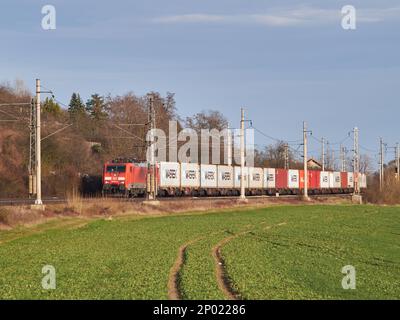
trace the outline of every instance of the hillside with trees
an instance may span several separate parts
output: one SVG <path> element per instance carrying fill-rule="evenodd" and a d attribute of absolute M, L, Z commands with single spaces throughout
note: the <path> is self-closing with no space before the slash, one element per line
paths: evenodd
<path fill-rule="evenodd" d="M 79 190 L 89 194 L 99 192 L 102 169 L 104 162 L 117 158 L 134 158 L 143 161 L 146 157 L 146 148 L 145 143 L 148 118 L 148 95 L 139 96 L 131 92 L 116 96 L 103 96 L 95 92 L 85 101 L 78 92 L 73 92 L 67 106 L 52 97 L 42 98 L 42 187 L 44 196 L 62 196 Z M 27 197 L 28 193 L 29 131 L 29 106 L 1 106 L 0 111 L 0 198 Z M 204 111 L 182 120 L 177 113 L 174 94 L 169 92 L 163 96 L 157 92 L 149 92 L 153 96 L 156 116 L 156 125 L 168 135 L 169 131 L 169 120 L 178 121 L 178 132 L 184 126 L 197 130 L 209 128 L 224 129 L 228 122 L 223 115 L 215 111 Z M 0 103 L 29 103 L 33 95 L 20 84 L 16 85 L 4 84 L 0 86 Z"/>
<path fill-rule="evenodd" d="M 79 190 L 87 194 L 94 194 L 100 190 L 102 167 L 105 162 L 120 157 L 142 160 L 146 159 L 146 150 L 145 141 L 148 128 L 145 124 L 148 122 L 148 95 L 139 96 L 131 92 L 116 96 L 104 96 L 95 92 L 85 102 L 78 92 L 73 92 L 67 106 L 52 97 L 45 97 L 42 102 L 42 187 L 44 196 L 58 196 L 62 197 L 71 192 Z M 0 110 L 0 198 L 27 197 L 28 193 L 29 129 L 29 106 L 10 106 L 1 105 Z M 179 132 L 183 127 L 194 129 L 198 134 L 203 129 L 215 128 L 221 130 L 228 127 L 228 121 L 220 112 L 212 110 L 200 112 L 182 120 L 177 112 L 174 94 L 167 92 L 164 96 L 157 92 L 149 92 L 153 96 L 156 115 L 156 125 L 168 135 L 170 120 L 177 120 Z M 394 164 L 389 163 L 386 168 L 388 178 L 384 187 L 391 192 L 379 192 L 379 180 L 376 174 L 370 175 L 370 187 L 366 196 L 370 201 L 377 202 L 381 201 L 395 203 L 400 197 L 400 189 L 394 177 Z M 255 151 L 255 165 L 263 167 L 283 167 L 285 160 L 285 146 L 283 141 Z M 14 85 L 6 84 L 0 85 L 0 104 L 11 103 L 29 103 L 33 96 L 18 80 Z M 290 168 L 301 169 L 303 165 L 289 149 L 288 156 Z M 362 154 L 362 171 L 370 172 L 371 160 Z M 221 149 L 221 162 L 223 159 L 223 150 Z"/>
<path fill-rule="evenodd" d="M 79 93 L 72 93 L 69 105 L 61 105 L 56 99 L 47 97 L 42 102 L 42 159 L 43 193 L 47 196 L 63 196 L 67 193 L 81 188 L 85 177 L 89 177 L 98 184 L 104 162 L 119 157 L 145 159 L 145 142 L 146 133 L 147 113 L 146 96 L 138 96 L 130 92 L 121 96 L 102 96 L 98 93 L 92 94 L 85 103 Z M 29 106 L 10 106 L 0 107 L 0 197 L 27 197 L 28 191 L 29 130 Z M 157 126 L 168 132 L 168 121 L 177 119 L 174 96 L 171 92 L 164 97 L 158 92 L 152 92 L 157 116 Z M 30 103 L 32 95 L 27 90 L 4 83 L 0 88 L 0 104 L 11 103 Z M 133 127 L 128 124 L 142 124 Z"/>

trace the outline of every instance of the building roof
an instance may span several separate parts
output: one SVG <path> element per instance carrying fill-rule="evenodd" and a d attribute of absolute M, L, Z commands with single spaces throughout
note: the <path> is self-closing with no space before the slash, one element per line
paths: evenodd
<path fill-rule="evenodd" d="M 318 167 L 322 168 L 322 164 L 321 164 L 316 160 L 312 158 L 310 158 L 307 162 L 308 164 L 312 163 L 314 166 L 318 166 Z"/>

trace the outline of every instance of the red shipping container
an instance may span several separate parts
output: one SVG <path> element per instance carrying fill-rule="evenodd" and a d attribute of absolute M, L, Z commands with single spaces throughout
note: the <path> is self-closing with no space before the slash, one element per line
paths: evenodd
<path fill-rule="evenodd" d="M 341 187 L 344 189 L 346 189 L 348 185 L 348 173 L 346 172 L 341 172 Z"/>
<path fill-rule="evenodd" d="M 320 189 L 320 171 L 313 170 L 309 170 L 308 173 L 308 181 L 309 189 L 314 189 L 312 190 L 319 189 Z"/>
<path fill-rule="evenodd" d="M 276 188 L 279 189 L 288 189 L 288 170 L 282 169 L 276 169 Z"/>
<path fill-rule="evenodd" d="M 299 187 L 300 189 L 304 189 L 304 182 L 305 184 L 304 177 L 304 170 L 299 170 L 299 176 L 300 178 L 299 183 Z"/>
<path fill-rule="evenodd" d="M 308 189 L 311 190 L 319 189 L 320 187 L 320 171 L 310 170 L 308 170 Z M 304 176 L 304 172 L 303 170 L 299 170 L 300 174 L 300 189 L 304 189 L 304 183 L 305 185 Z"/>

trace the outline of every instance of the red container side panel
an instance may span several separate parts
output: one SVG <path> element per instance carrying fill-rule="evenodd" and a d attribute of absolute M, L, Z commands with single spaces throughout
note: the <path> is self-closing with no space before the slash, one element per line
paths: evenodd
<path fill-rule="evenodd" d="M 305 180 L 304 177 L 304 170 L 299 170 L 299 174 L 300 178 L 299 183 L 299 187 L 300 189 L 304 189 Z"/>
<path fill-rule="evenodd" d="M 314 170 L 309 170 L 308 173 L 308 181 L 309 189 L 311 189 L 315 190 L 316 189 L 320 189 L 320 171 Z"/>
<path fill-rule="evenodd" d="M 345 189 L 347 188 L 348 180 L 348 173 L 346 172 L 341 172 L 341 186 L 344 190 Z"/>
<path fill-rule="evenodd" d="M 279 189 L 288 189 L 288 170 L 282 169 L 276 169 L 276 188 Z"/>

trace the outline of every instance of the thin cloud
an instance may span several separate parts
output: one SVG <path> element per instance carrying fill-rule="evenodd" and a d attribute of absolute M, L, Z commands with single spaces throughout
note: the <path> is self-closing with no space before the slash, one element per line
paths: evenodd
<path fill-rule="evenodd" d="M 298 8 L 273 10 L 267 14 L 247 14 L 241 15 L 227 14 L 188 14 L 164 16 L 153 18 L 151 22 L 161 24 L 249 24 L 255 24 L 276 27 L 284 27 L 321 24 L 329 24 L 336 21 L 340 21 L 341 17 L 341 8 L 335 9 L 325 9 L 310 7 L 302 7 Z M 371 23 L 400 18 L 400 7 L 393 8 L 363 9 L 356 9 L 358 22 Z"/>
<path fill-rule="evenodd" d="M 183 15 L 167 16 L 155 18 L 152 21 L 156 23 L 167 23 L 165 24 L 172 23 L 200 23 L 221 22 L 225 22 L 229 17 L 225 15 L 199 14 L 185 14 Z"/>

